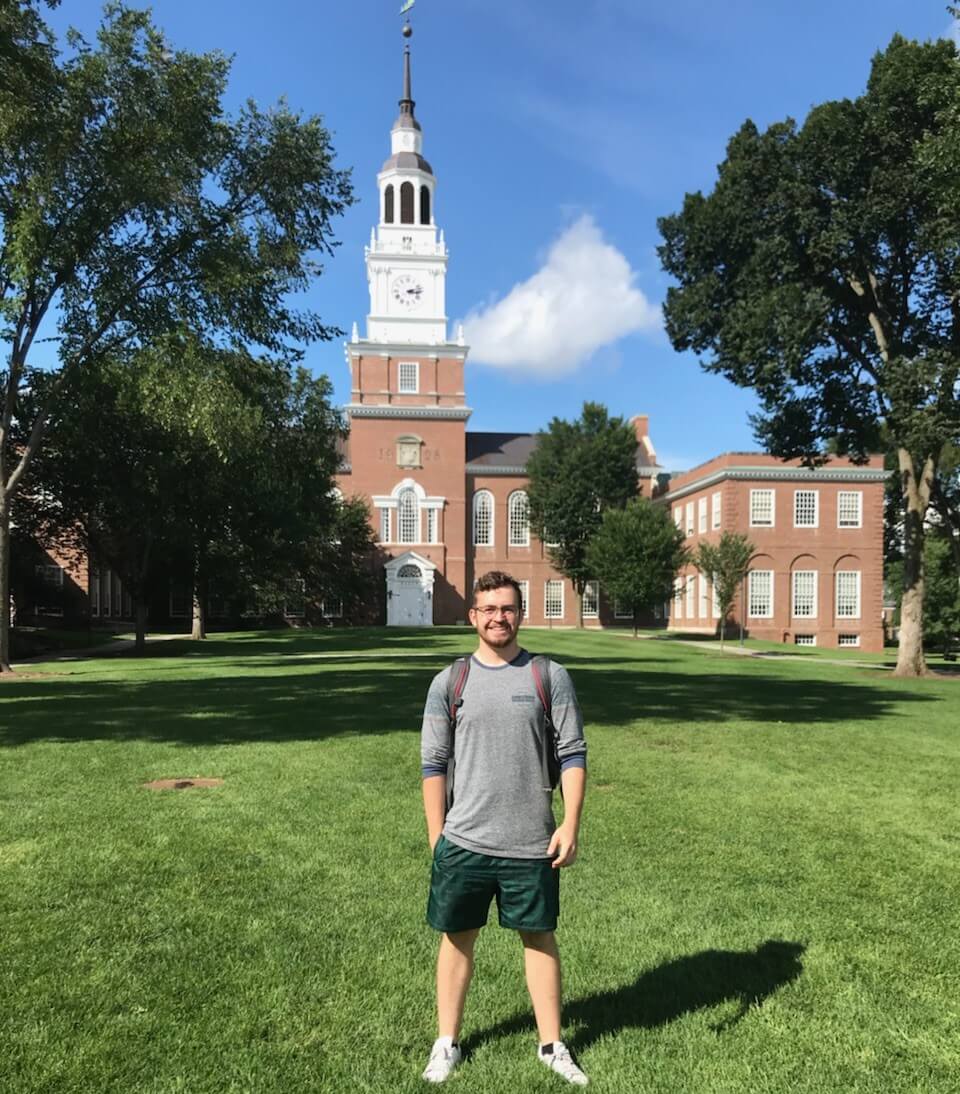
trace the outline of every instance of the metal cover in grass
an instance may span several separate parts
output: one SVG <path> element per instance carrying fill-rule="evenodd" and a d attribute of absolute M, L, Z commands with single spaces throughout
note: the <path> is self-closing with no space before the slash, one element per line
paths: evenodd
<path fill-rule="evenodd" d="M 217 787 L 223 785 L 223 779 L 217 778 L 198 778 L 187 779 L 167 779 L 155 780 L 141 785 L 145 788 L 156 790 L 182 790 L 192 788 L 198 788 Z"/>

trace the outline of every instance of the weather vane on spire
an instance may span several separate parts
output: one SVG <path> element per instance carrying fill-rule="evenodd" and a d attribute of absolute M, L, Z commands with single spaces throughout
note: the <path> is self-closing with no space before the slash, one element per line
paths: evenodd
<path fill-rule="evenodd" d="M 416 0 L 405 0 L 400 10 L 399 14 L 402 16 L 407 14 L 414 6 Z M 412 34 L 412 27 L 408 18 L 404 24 L 402 32 L 404 37 L 409 38 Z"/>

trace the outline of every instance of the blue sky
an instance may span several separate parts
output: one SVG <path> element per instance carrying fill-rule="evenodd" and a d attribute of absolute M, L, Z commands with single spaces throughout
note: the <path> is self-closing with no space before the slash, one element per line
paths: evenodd
<path fill-rule="evenodd" d="M 670 4 L 636 0 L 515 0 L 498 4 L 473 0 L 417 0 L 413 13 L 413 92 L 424 134 L 424 153 L 438 177 L 435 215 L 450 248 L 447 296 L 450 321 L 466 318 L 468 340 L 477 347 L 466 374 L 471 430 L 535 431 L 555 416 L 573 418 L 586 398 L 605 403 L 615 415 L 647 414 L 661 464 L 678 471 L 723 451 L 757 448 L 747 419 L 755 400 L 670 347 L 657 317 L 668 283 L 656 260 L 657 217 L 679 210 L 686 191 L 711 188 L 728 139 L 748 116 L 762 126 L 790 115 L 801 120 L 813 104 L 862 92 L 872 56 L 897 32 L 919 39 L 949 34 L 951 21 L 941 0 L 808 0 L 804 5 L 777 0 L 671 0 Z M 369 309 L 362 252 L 376 217 L 375 175 L 387 154 L 401 78 L 400 0 L 240 3 L 235 0 L 155 0 L 154 18 L 177 47 L 221 51 L 234 58 L 227 106 L 252 97 L 265 107 L 284 95 L 295 109 L 322 115 L 332 132 L 340 166 L 352 167 L 358 202 L 335 226 L 341 246 L 308 298 L 326 321 L 348 331 Z M 341 341 L 309 347 L 307 365 L 331 376 L 339 404 L 350 398 Z M 92 37 L 102 5 L 85 0 L 67 0 L 48 18 L 59 31 L 72 24 Z M 531 299 L 540 301 L 539 322 L 529 319 Z M 520 320 L 520 336 L 503 339 Z"/>

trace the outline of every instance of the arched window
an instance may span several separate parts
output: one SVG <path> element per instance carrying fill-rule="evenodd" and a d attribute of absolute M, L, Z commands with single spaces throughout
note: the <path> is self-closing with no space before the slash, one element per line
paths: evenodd
<path fill-rule="evenodd" d="M 529 546 L 530 540 L 528 498 L 524 491 L 516 491 L 510 495 L 508 505 L 509 546 Z"/>
<path fill-rule="evenodd" d="M 409 563 L 400 567 L 397 573 L 398 578 L 412 578 L 419 579 L 422 577 L 421 570 L 415 564 Z"/>
<path fill-rule="evenodd" d="M 431 218 L 430 198 L 431 198 L 429 187 L 425 184 L 420 187 L 420 223 L 424 225 L 429 225 Z"/>
<path fill-rule="evenodd" d="M 392 184 L 388 184 L 384 193 L 384 222 L 391 225 L 394 221 L 395 212 L 394 211 L 394 188 Z"/>
<path fill-rule="evenodd" d="M 418 542 L 419 521 L 418 504 L 417 496 L 413 489 L 407 488 L 400 493 L 398 500 L 398 508 L 399 542 L 405 544 L 412 544 Z"/>
<path fill-rule="evenodd" d="M 483 490 L 476 493 L 473 500 L 473 542 L 475 546 L 493 546 L 494 521 L 493 508 L 493 497 L 489 491 Z"/>
<path fill-rule="evenodd" d="M 414 202 L 415 196 L 414 187 L 411 182 L 407 181 L 401 184 L 400 191 L 400 220 L 402 224 L 412 224 L 415 222 L 414 213 Z"/>

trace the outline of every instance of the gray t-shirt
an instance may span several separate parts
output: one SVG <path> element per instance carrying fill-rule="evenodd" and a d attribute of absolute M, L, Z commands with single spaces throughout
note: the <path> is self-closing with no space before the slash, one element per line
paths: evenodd
<path fill-rule="evenodd" d="M 530 654 L 523 650 L 511 663 L 491 668 L 473 658 L 457 716 L 454 761 L 454 800 L 442 832 L 451 843 L 481 854 L 519 858 L 543 858 L 556 826 L 552 810 L 552 795 L 543 788 L 540 747 L 543 713 L 533 676 Z M 586 753 L 582 717 L 570 676 L 564 668 L 550 661 L 551 711 L 557 734 L 561 770 L 571 766 L 585 767 Z M 422 723 L 421 754 L 423 777 L 446 774 L 451 745 L 447 689 L 452 665 L 434 677 L 427 696 Z"/>

